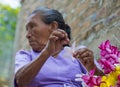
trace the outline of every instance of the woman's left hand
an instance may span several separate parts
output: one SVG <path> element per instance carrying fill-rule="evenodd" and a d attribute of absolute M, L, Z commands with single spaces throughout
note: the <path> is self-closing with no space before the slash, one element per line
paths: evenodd
<path fill-rule="evenodd" d="M 80 49 L 75 51 L 73 54 L 74 57 L 79 59 L 86 68 L 88 71 L 89 71 L 95 67 L 94 60 L 94 58 L 93 51 L 90 50 L 86 48 L 82 48 Z"/>

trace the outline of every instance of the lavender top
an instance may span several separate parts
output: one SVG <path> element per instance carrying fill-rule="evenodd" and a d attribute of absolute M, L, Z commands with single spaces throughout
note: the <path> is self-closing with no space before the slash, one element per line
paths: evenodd
<path fill-rule="evenodd" d="M 36 76 L 30 83 L 28 86 L 29 87 L 82 87 L 81 82 L 76 82 L 75 79 L 75 75 L 78 74 L 82 73 L 86 73 L 86 70 L 78 60 L 76 59 L 73 60 L 71 57 L 72 56 L 66 55 L 68 56 L 63 55 L 67 52 L 64 50 L 63 50 L 58 54 L 57 58 L 55 58 L 51 56 L 50 56 L 42 67 L 41 69 Z M 22 67 L 32 61 L 40 55 L 41 54 L 33 51 L 34 50 L 29 51 L 19 50 L 21 51 L 17 52 L 15 59 L 15 73 Z M 17 87 L 17 85 L 15 82 L 15 87 Z"/>

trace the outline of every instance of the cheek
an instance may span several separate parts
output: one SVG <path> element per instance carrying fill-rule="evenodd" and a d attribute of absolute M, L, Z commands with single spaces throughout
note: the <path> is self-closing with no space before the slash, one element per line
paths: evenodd
<path fill-rule="evenodd" d="M 38 32 L 39 37 L 43 38 L 44 39 L 48 39 L 50 35 L 50 33 L 48 29 L 44 29 Z"/>
<path fill-rule="evenodd" d="M 48 28 L 42 28 L 44 29 L 39 29 L 34 32 L 35 37 L 38 42 L 41 43 L 46 43 L 47 42 L 50 35 L 50 32 Z"/>

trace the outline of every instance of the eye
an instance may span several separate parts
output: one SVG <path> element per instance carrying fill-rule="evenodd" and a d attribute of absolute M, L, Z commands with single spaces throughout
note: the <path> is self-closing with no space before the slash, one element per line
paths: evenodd
<path fill-rule="evenodd" d="M 34 28 L 34 24 L 31 24 L 30 27 L 32 30 Z"/>
<path fill-rule="evenodd" d="M 34 28 L 36 25 L 35 23 L 31 23 L 31 22 L 27 24 L 26 27 L 27 32 L 29 30 L 30 28 L 30 30 Z"/>
<path fill-rule="evenodd" d="M 27 32 L 30 28 L 30 30 L 34 28 L 34 24 L 30 24 L 26 26 L 26 27 Z"/>

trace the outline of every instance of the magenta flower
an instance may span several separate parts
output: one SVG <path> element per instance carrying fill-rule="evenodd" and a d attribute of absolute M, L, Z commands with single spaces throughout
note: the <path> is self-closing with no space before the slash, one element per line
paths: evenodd
<path fill-rule="evenodd" d="M 114 46 L 111 45 L 109 40 L 106 41 L 101 43 L 100 47 L 99 45 L 100 53 L 100 58 L 99 62 L 101 66 L 104 71 L 105 74 L 111 73 L 110 72 L 115 70 L 115 65 L 113 64 L 119 64 L 120 52 L 119 50 L 118 52 L 118 48 Z"/>
<path fill-rule="evenodd" d="M 89 87 L 100 86 L 101 80 L 101 76 L 94 76 L 95 70 L 95 68 L 93 71 L 92 69 L 88 75 L 83 75 L 82 78 L 84 81 L 88 86 Z"/>
<path fill-rule="evenodd" d="M 104 87 L 102 86 L 107 87 L 120 87 L 120 66 L 117 65 L 120 65 L 120 52 L 117 47 L 111 45 L 109 40 L 106 41 L 101 43 L 99 47 L 100 51 L 100 56 L 99 63 L 101 66 L 104 72 L 105 76 L 96 76 L 94 75 L 95 71 L 95 69 L 91 70 L 89 74 L 87 75 L 82 75 L 82 77 L 81 77 L 84 82 L 86 86 L 87 87 Z"/>
<path fill-rule="evenodd" d="M 115 66 L 110 63 L 110 62 L 103 58 L 101 59 L 99 60 L 101 61 L 99 61 L 103 70 L 104 70 L 104 73 L 107 74 L 112 71 L 115 70 Z"/>
<path fill-rule="evenodd" d="M 120 76 L 119 74 L 118 79 L 117 86 L 120 87 Z"/>

